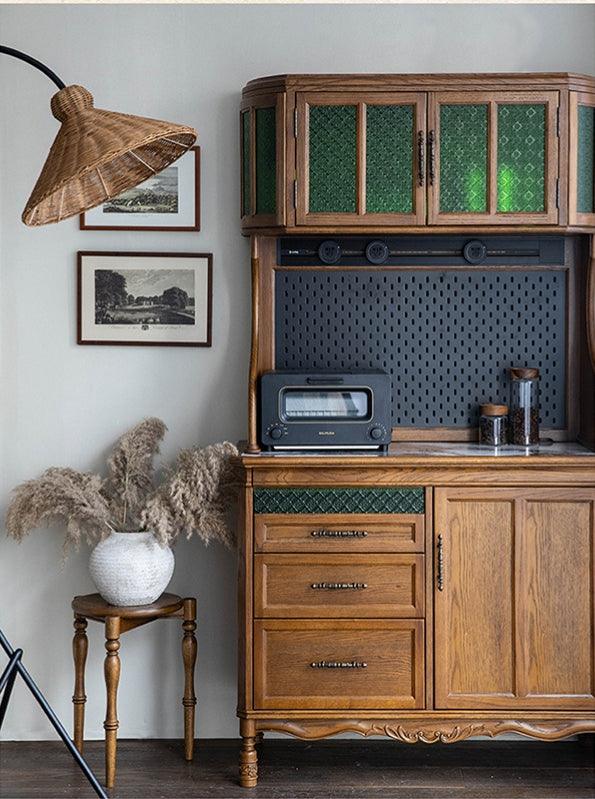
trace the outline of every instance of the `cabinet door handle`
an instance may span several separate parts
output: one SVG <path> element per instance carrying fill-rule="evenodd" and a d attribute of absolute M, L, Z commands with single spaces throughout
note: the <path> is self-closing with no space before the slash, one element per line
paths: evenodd
<path fill-rule="evenodd" d="M 425 158 L 424 135 L 424 131 L 418 131 L 418 185 L 423 188 L 425 176 Z"/>
<path fill-rule="evenodd" d="M 439 591 L 443 591 L 444 585 L 444 566 L 443 543 L 443 537 L 440 533 L 437 538 L 437 587 Z"/>
<path fill-rule="evenodd" d="M 363 538 L 368 536 L 367 531 L 353 530 L 328 530 L 323 529 L 319 530 L 315 530 L 310 533 L 312 537 L 339 538 Z"/>
<path fill-rule="evenodd" d="M 354 660 L 350 661 L 330 661 L 323 660 L 319 661 L 310 662 L 310 667 L 317 669 L 354 669 L 367 668 L 368 664 L 366 662 Z"/>
<path fill-rule="evenodd" d="M 316 583 L 312 583 L 310 588 L 317 590 L 363 590 L 368 588 L 367 583 L 357 582 L 320 582 Z"/>
<path fill-rule="evenodd" d="M 430 130 L 428 134 L 429 167 L 429 183 L 432 187 L 434 185 L 435 177 L 435 134 L 434 130 Z"/>

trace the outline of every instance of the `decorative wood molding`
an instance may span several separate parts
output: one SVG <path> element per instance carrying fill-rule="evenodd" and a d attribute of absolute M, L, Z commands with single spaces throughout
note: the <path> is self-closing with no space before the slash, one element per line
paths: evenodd
<path fill-rule="evenodd" d="M 259 327 L 260 319 L 259 315 L 260 301 L 259 278 L 260 267 L 257 244 L 257 237 L 252 237 L 252 256 L 251 260 L 252 274 L 252 317 L 251 348 L 249 372 L 248 401 L 248 423 L 249 427 L 247 453 L 260 453 L 257 431 L 257 388 L 259 344 Z"/>
<path fill-rule="evenodd" d="M 595 372 L 595 236 L 591 236 L 591 254 L 587 284 L 586 310 L 587 330 L 587 336 L 590 356 L 593 369 Z"/>
<path fill-rule="evenodd" d="M 452 719 L 426 721 L 421 720 L 410 720 L 399 723 L 390 721 L 382 722 L 349 719 L 331 720 L 325 722 L 304 720 L 296 721 L 256 721 L 257 729 L 261 731 L 283 732 L 304 739 L 315 740 L 347 732 L 358 734 L 364 737 L 375 736 L 384 736 L 407 744 L 422 743 L 428 744 L 441 743 L 454 743 L 475 736 L 483 736 L 493 738 L 504 733 L 515 733 L 542 740 L 556 740 L 578 734 L 595 732 L 595 718 L 591 719 L 571 719 L 526 721 L 516 720 L 478 719 L 473 721 Z"/>

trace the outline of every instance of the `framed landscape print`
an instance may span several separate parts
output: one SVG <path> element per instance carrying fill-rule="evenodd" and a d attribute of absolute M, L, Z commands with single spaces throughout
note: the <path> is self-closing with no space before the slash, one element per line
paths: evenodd
<path fill-rule="evenodd" d="M 211 346 L 212 288 L 212 254 L 197 253 L 97 252 L 78 252 L 78 343 L 100 345 Z"/>
<path fill-rule="evenodd" d="M 200 230 L 200 147 L 193 147 L 170 166 L 133 188 L 80 215 L 80 230 L 99 230 L 174 231 L 183 232 Z"/>

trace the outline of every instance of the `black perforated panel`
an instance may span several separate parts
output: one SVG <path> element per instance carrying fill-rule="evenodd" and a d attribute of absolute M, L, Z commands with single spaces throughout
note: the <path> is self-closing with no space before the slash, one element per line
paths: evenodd
<path fill-rule="evenodd" d="M 406 427 L 476 426 L 479 403 L 508 401 L 507 368 L 514 365 L 537 366 L 541 371 L 541 418 L 545 428 L 564 428 L 566 419 L 565 396 L 565 323 L 566 289 L 565 273 L 560 270 L 375 270 L 328 270 L 312 268 L 276 271 L 276 369 L 384 369 L 391 374 L 393 386 L 393 424 Z"/>

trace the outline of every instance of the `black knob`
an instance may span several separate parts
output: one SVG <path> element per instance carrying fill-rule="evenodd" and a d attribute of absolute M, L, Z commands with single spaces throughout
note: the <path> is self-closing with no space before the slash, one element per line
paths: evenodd
<path fill-rule="evenodd" d="M 323 263 L 331 265 L 337 263 L 340 259 L 342 254 L 340 245 L 336 242 L 332 240 L 326 240 L 319 245 L 318 252 L 319 258 Z"/>
<path fill-rule="evenodd" d="M 389 254 L 389 249 L 386 242 L 376 240 L 369 243 L 366 247 L 365 252 L 367 260 L 371 263 L 377 265 L 384 263 L 387 259 Z"/>
<path fill-rule="evenodd" d="M 273 427 L 272 427 L 269 434 L 272 439 L 277 440 L 281 438 L 283 434 L 283 429 L 279 426 L 275 426 Z"/>
<path fill-rule="evenodd" d="M 369 434 L 372 439 L 377 440 L 381 439 L 383 437 L 384 433 L 383 429 L 380 427 L 374 427 L 370 430 Z"/>
<path fill-rule="evenodd" d="M 487 252 L 487 247 L 481 240 L 470 240 L 463 246 L 463 256 L 466 261 L 471 264 L 476 265 L 481 263 L 485 260 Z"/>

